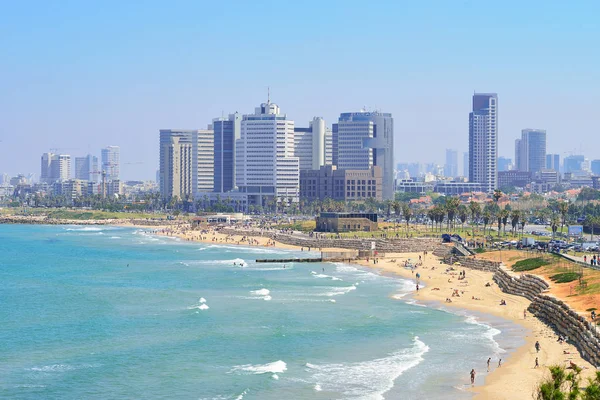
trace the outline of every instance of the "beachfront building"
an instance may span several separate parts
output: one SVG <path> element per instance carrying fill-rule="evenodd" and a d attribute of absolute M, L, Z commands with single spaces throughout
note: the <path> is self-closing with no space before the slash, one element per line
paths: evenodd
<path fill-rule="evenodd" d="M 214 188 L 214 133 L 210 125 L 208 129 L 192 130 L 192 193 L 201 193 L 212 192 Z"/>
<path fill-rule="evenodd" d="M 243 116 L 241 123 L 241 135 L 236 144 L 236 183 L 240 192 L 246 194 L 248 203 L 253 205 L 266 206 L 269 201 L 290 201 L 297 202 L 299 195 L 299 159 L 294 154 L 294 121 L 288 119 L 286 115 L 281 113 L 279 107 L 269 100 L 255 109 L 255 113 Z"/>
<path fill-rule="evenodd" d="M 299 160 L 299 167 L 300 171 L 307 170 L 317 170 L 322 166 L 331 164 L 332 143 L 331 136 L 331 130 L 327 129 L 323 118 L 319 117 L 315 117 L 310 122 L 308 128 L 294 127 L 294 154 Z"/>
<path fill-rule="evenodd" d="M 334 165 L 321 166 L 319 170 L 300 170 L 300 198 L 308 200 L 323 200 L 327 198 L 342 201 L 363 201 L 368 198 L 372 198 L 382 202 L 382 172 L 380 167 L 376 166 L 370 168 L 366 170 L 349 170 L 339 169 Z"/>
<path fill-rule="evenodd" d="M 161 196 L 166 199 L 170 199 L 174 197 L 181 199 L 187 196 L 193 195 L 192 175 L 193 141 L 194 130 L 179 130 L 165 129 L 160 131 L 159 150 L 160 155 L 159 184 Z"/>
<path fill-rule="evenodd" d="M 119 146 L 107 146 L 101 150 L 101 157 L 102 169 L 106 174 L 106 180 L 110 181 L 119 179 L 120 169 L 120 150 Z"/>
<path fill-rule="evenodd" d="M 493 93 L 474 93 L 472 101 L 472 111 L 469 116 L 469 181 L 481 184 L 487 193 L 492 193 L 498 186 L 497 158 L 498 132 L 498 101 L 497 94 Z"/>
<path fill-rule="evenodd" d="M 213 119 L 214 143 L 214 171 L 213 188 L 214 192 L 221 193 L 229 192 L 235 188 L 236 184 L 235 173 L 236 169 L 235 166 L 236 160 L 235 156 L 236 148 L 236 141 L 240 139 L 241 131 L 241 114 L 237 113 L 231 114 L 226 118 L 224 117 Z"/>
<path fill-rule="evenodd" d="M 316 232 L 333 232 L 337 233 L 341 232 L 358 231 L 377 231 L 378 227 L 378 217 L 377 213 L 346 213 L 322 212 L 319 217 L 316 218 Z"/>
<path fill-rule="evenodd" d="M 348 113 L 341 113 L 337 123 L 332 126 L 332 163 L 341 169 L 365 170 L 375 166 L 381 167 L 383 176 L 382 181 L 382 194 L 384 200 L 394 199 L 394 165 L 393 156 L 394 140 L 393 119 L 391 113 L 371 112 L 361 110 L 360 112 Z"/>

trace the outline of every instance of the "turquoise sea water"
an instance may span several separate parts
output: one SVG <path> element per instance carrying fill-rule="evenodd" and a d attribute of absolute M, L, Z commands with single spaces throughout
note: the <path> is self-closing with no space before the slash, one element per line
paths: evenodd
<path fill-rule="evenodd" d="M 0 398 L 21 399 L 439 399 L 470 399 L 470 394 L 464 391 L 472 367 L 479 371 L 477 382 L 483 382 L 486 357 L 506 357 L 505 351 L 519 345 L 517 327 L 505 321 L 485 319 L 471 315 L 461 315 L 417 304 L 406 295 L 414 283 L 345 264 L 255 264 L 254 258 L 306 256 L 307 252 L 191 243 L 145 234 L 142 229 L 69 226 L 0 226 Z"/>

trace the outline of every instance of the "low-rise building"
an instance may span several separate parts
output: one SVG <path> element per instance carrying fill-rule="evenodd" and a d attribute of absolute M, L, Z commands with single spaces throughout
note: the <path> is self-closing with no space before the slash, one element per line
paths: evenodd
<path fill-rule="evenodd" d="M 434 192 L 443 194 L 456 196 L 467 192 L 482 192 L 483 188 L 482 184 L 473 182 L 438 182 L 434 188 Z"/>
<path fill-rule="evenodd" d="M 531 183 L 532 179 L 532 173 L 527 171 L 512 170 L 508 171 L 504 171 L 498 172 L 498 188 L 517 187 L 524 187 Z"/>
<path fill-rule="evenodd" d="M 374 166 L 366 170 L 351 170 L 337 169 L 337 167 L 332 165 L 326 165 L 317 170 L 306 170 L 300 171 L 300 198 L 311 200 L 330 198 L 334 200 L 349 201 L 360 200 L 364 200 L 368 198 L 373 198 L 379 201 L 382 201 L 382 172 L 381 167 Z"/>
<path fill-rule="evenodd" d="M 396 191 L 401 192 L 408 193 L 412 193 L 425 194 L 428 192 L 433 192 L 434 186 L 432 183 L 421 182 L 410 179 L 406 180 L 401 180 L 396 183 Z"/>
<path fill-rule="evenodd" d="M 323 212 L 316 219 L 316 231 L 321 232 L 334 232 L 365 231 L 376 231 L 378 228 L 378 215 L 375 213 L 345 213 Z"/>

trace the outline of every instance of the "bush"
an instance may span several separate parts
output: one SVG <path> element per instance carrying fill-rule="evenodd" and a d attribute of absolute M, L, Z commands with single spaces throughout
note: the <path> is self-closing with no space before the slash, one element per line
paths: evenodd
<path fill-rule="evenodd" d="M 578 273 L 572 272 L 567 272 L 569 273 L 564 273 L 556 274 L 550 277 L 550 279 L 554 281 L 556 283 L 566 283 L 574 281 L 579 279 L 580 275 Z"/>
<path fill-rule="evenodd" d="M 585 309 L 587 310 L 585 311 L 592 312 L 590 311 L 594 311 L 598 310 L 594 307 L 592 308 Z"/>
<path fill-rule="evenodd" d="M 487 251 L 483 248 L 475 248 L 473 251 L 478 254 L 484 253 Z"/>
<path fill-rule="evenodd" d="M 541 267 L 549 264 L 550 263 L 542 258 L 532 258 L 530 259 L 522 260 L 515 263 L 512 268 L 513 271 L 521 272 L 524 271 L 530 271 Z"/>

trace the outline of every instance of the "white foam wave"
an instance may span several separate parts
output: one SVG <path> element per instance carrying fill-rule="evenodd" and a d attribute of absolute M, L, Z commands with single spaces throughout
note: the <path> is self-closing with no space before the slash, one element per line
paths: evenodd
<path fill-rule="evenodd" d="M 199 299 L 200 304 L 201 303 L 206 303 L 206 299 L 202 297 Z"/>
<path fill-rule="evenodd" d="M 108 229 L 106 228 L 101 227 L 85 226 L 87 227 L 73 228 L 69 228 L 65 229 L 66 231 L 83 232 L 96 232 Z"/>
<path fill-rule="evenodd" d="M 111 236 L 110 239 L 121 239 L 121 237 L 119 236 Z"/>
<path fill-rule="evenodd" d="M 336 287 L 329 287 L 330 291 L 320 295 L 321 296 L 326 296 L 331 297 L 341 295 L 343 295 L 357 289 L 358 288 L 354 285 L 350 286 Z"/>
<path fill-rule="evenodd" d="M 245 389 L 242 393 L 235 398 L 235 400 L 242 400 L 247 393 L 248 391 L 248 389 Z"/>
<path fill-rule="evenodd" d="M 469 324 L 474 325 L 481 327 L 485 329 L 483 336 L 489 343 L 493 350 L 495 355 L 498 355 L 507 351 L 501 347 L 500 347 L 499 343 L 495 340 L 495 336 L 500 335 L 501 331 L 484 323 L 479 322 L 475 316 L 471 315 L 466 315 L 465 322 Z"/>
<path fill-rule="evenodd" d="M 40 367 L 33 367 L 29 369 L 30 371 L 41 372 L 65 372 L 78 369 L 84 369 L 97 367 L 99 365 L 87 364 L 76 365 L 60 364 L 51 364 L 53 365 L 48 365 Z"/>
<path fill-rule="evenodd" d="M 315 384 L 314 386 L 314 390 L 317 391 L 322 391 L 322 389 L 320 385 L 319 384 Z"/>
<path fill-rule="evenodd" d="M 256 291 L 251 291 L 251 293 L 256 295 L 265 296 L 270 294 L 270 290 L 263 288 L 264 289 L 254 290 Z"/>
<path fill-rule="evenodd" d="M 228 373 L 235 373 L 233 372 L 242 373 L 261 374 L 272 373 L 270 374 L 284 373 L 287 369 L 287 364 L 281 360 L 265 364 L 255 364 L 257 365 L 250 364 L 235 366 Z"/>
<path fill-rule="evenodd" d="M 351 274 L 355 277 L 357 277 L 362 280 L 369 280 L 369 281 L 378 279 L 382 279 L 382 275 L 369 271 L 363 270 L 351 265 L 343 263 L 334 263 L 337 272 Z"/>
<path fill-rule="evenodd" d="M 429 351 L 429 347 L 415 336 L 412 347 L 395 352 L 386 357 L 362 362 L 318 365 L 307 363 L 306 366 L 312 374 L 311 381 L 316 382 L 315 391 L 318 384 L 319 389 L 341 393 L 346 397 L 355 398 L 363 398 L 383 400 L 383 395 L 394 386 L 394 381 L 406 371 L 416 366 L 424 360 L 423 355 Z"/>
<path fill-rule="evenodd" d="M 321 274 L 314 271 L 311 271 L 311 274 L 316 278 L 328 278 L 335 281 L 342 281 L 342 279 L 332 276 L 324 274 Z"/>

